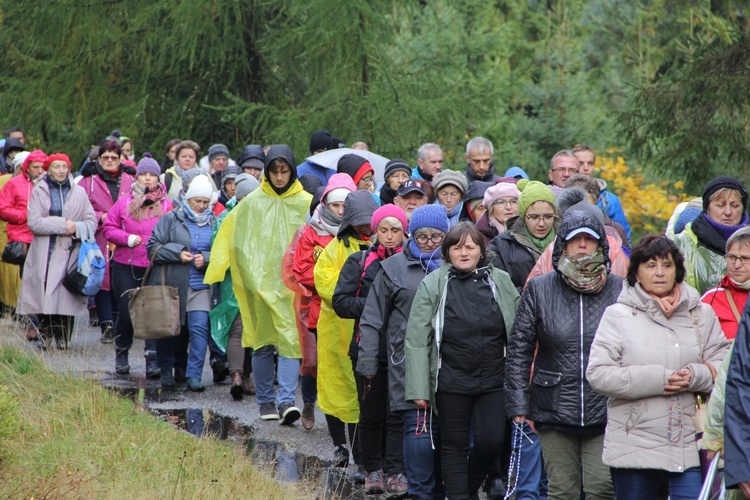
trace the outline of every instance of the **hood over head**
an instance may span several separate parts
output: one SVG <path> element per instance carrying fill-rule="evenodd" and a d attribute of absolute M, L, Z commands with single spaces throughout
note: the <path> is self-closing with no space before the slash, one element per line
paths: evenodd
<path fill-rule="evenodd" d="M 49 166 L 46 162 L 48 156 L 41 150 L 34 150 L 26 157 L 23 163 L 22 168 L 23 175 L 27 175 L 28 167 L 31 162 L 39 162 L 43 163 L 43 168 L 45 172 Z"/>
<path fill-rule="evenodd" d="M 345 173 L 351 176 L 355 184 L 367 173 L 371 171 L 374 173 L 374 171 L 367 159 L 355 154 L 346 154 L 339 159 L 337 165 L 337 173 Z"/>
<path fill-rule="evenodd" d="M 294 155 L 290 147 L 284 143 L 279 145 L 272 145 L 265 157 L 264 174 L 272 189 L 278 194 L 282 194 L 288 190 L 297 179 L 296 164 Z M 291 173 L 289 181 L 286 186 L 277 189 L 270 181 L 269 167 L 275 159 L 282 159 L 291 167 Z"/>
<path fill-rule="evenodd" d="M 243 148 L 242 152 L 236 159 L 236 164 L 243 168 L 252 168 L 263 169 L 265 157 L 262 146 L 258 145 L 248 145 Z"/>
<path fill-rule="evenodd" d="M 333 191 L 339 189 L 345 189 L 351 192 L 357 191 L 356 185 L 350 176 L 344 173 L 337 173 L 330 177 L 327 184 L 324 189 L 320 199 L 321 203 L 326 207 L 327 203 L 326 196 Z"/>
<path fill-rule="evenodd" d="M 348 237 L 354 234 L 353 226 L 370 226 L 373 214 L 379 208 L 370 191 L 359 190 L 355 191 L 348 195 L 344 203 L 344 211 L 341 220 L 341 225 L 337 236 L 348 246 Z"/>
<path fill-rule="evenodd" d="M 575 208 L 570 208 L 564 215 L 556 236 L 553 249 L 552 262 L 553 267 L 557 270 L 558 263 L 567 242 L 567 237 L 573 232 L 583 228 L 591 229 L 599 235 L 599 245 L 603 254 L 605 259 L 607 272 L 609 272 L 611 264 L 609 254 L 610 249 L 606 233 L 603 224 L 593 211 Z"/>

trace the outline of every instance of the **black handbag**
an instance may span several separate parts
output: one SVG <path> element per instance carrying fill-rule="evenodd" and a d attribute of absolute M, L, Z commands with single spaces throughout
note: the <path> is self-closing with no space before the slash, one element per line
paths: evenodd
<path fill-rule="evenodd" d="M 7 242 L 1 257 L 2 262 L 20 266 L 24 264 L 28 248 L 28 244 L 19 241 Z"/>

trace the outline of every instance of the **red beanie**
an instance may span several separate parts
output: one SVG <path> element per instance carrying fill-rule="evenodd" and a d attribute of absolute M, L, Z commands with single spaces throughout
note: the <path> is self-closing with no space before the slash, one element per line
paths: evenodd
<path fill-rule="evenodd" d="M 353 178 L 354 183 L 357 184 L 367 173 L 372 172 L 374 175 L 374 170 L 370 163 L 366 161 L 367 162 L 363 163 Z"/>
<path fill-rule="evenodd" d="M 64 161 L 68 166 L 70 168 L 72 164 L 68 156 L 62 153 L 55 153 L 47 157 L 44 163 L 44 170 L 48 170 L 49 166 L 56 161 Z"/>
<path fill-rule="evenodd" d="M 371 227 L 373 232 L 376 232 L 380 222 L 387 217 L 395 217 L 400 221 L 404 232 L 406 232 L 408 228 L 408 221 L 405 212 L 398 206 L 391 204 L 386 204 L 377 209 L 373 214 L 371 222 Z"/>

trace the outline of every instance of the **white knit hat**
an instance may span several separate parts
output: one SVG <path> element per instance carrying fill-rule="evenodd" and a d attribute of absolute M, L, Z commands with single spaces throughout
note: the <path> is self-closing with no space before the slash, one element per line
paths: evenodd
<path fill-rule="evenodd" d="M 346 197 L 351 193 L 351 190 L 341 187 L 343 188 L 337 188 L 332 190 L 326 195 L 325 202 L 326 205 L 330 203 L 341 202 L 345 201 Z"/>
<path fill-rule="evenodd" d="M 202 197 L 211 200 L 214 191 L 207 175 L 197 175 L 191 182 L 184 198 L 189 199 L 197 197 Z"/>

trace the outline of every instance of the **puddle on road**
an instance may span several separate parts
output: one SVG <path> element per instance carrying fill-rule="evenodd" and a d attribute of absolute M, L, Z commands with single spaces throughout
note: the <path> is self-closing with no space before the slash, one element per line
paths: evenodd
<path fill-rule="evenodd" d="M 296 453 L 287 449 L 283 443 L 254 440 L 252 428 L 239 423 L 236 419 L 216 414 L 206 408 L 172 410 L 150 409 L 150 411 L 166 422 L 197 437 L 210 436 L 223 440 L 234 442 L 243 447 L 259 467 L 266 470 L 273 470 L 277 480 L 283 482 L 301 482 L 320 485 L 320 498 L 365 499 L 363 489 L 354 485 L 344 469 L 331 467 L 331 463 L 317 457 Z"/>
<path fill-rule="evenodd" d="M 101 382 L 104 388 L 111 390 L 124 397 L 131 400 L 140 405 L 145 405 L 148 403 L 160 403 L 168 401 L 176 401 L 178 393 L 173 390 L 163 390 L 160 384 L 159 380 L 149 380 L 143 375 L 134 374 L 127 376 L 114 376 L 110 378 L 102 377 Z"/>

